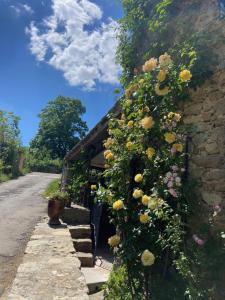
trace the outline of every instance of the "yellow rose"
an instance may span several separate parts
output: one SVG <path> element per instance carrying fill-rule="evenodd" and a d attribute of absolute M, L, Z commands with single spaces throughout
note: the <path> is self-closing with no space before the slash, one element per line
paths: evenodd
<path fill-rule="evenodd" d="M 126 143 L 126 147 L 128 150 L 132 150 L 132 149 L 134 145 L 133 143 L 129 141 L 129 142 Z"/>
<path fill-rule="evenodd" d="M 155 152 L 154 148 L 150 147 L 146 150 L 146 152 L 148 159 L 152 159 L 155 154 Z"/>
<path fill-rule="evenodd" d="M 171 111 L 167 116 L 168 119 L 173 119 L 174 115 L 173 111 L 172 113 Z"/>
<path fill-rule="evenodd" d="M 113 134 L 113 130 L 111 129 L 108 130 L 109 135 L 112 135 Z"/>
<path fill-rule="evenodd" d="M 109 138 L 105 141 L 104 146 L 106 149 L 110 147 L 114 142 L 115 141 L 111 138 Z"/>
<path fill-rule="evenodd" d="M 134 179 L 135 181 L 135 182 L 139 183 L 142 182 L 143 178 L 143 175 L 141 174 L 137 174 Z"/>
<path fill-rule="evenodd" d="M 157 206 L 160 207 L 165 204 L 164 200 L 162 198 L 158 198 L 157 201 Z"/>
<path fill-rule="evenodd" d="M 145 224 L 149 222 L 150 220 L 150 218 L 148 214 L 146 213 L 142 214 L 140 216 L 140 222 L 143 224 Z"/>
<path fill-rule="evenodd" d="M 152 197 L 150 197 L 146 195 L 145 194 L 142 198 L 142 204 L 146 206 L 148 206 L 149 202 L 151 198 Z"/>
<path fill-rule="evenodd" d="M 142 254 L 141 259 L 143 265 L 146 266 L 151 266 L 153 265 L 155 261 L 155 257 L 153 253 L 152 254 L 149 250 L 145 250 Z"/>
<path fill-rule="evenodd" d="M 141 120 L 141 124 L 142 128 L 147 129 L 151 129 L 154 125 L 155 122 L 154 121 L 152 117 L 146 117 Z"/>
<path fill-rule="evenodd" d="M 170 112 L 167 117 L 167 118 L 171 120 L 172 119 L 173 119 L 177 122 L 179 122 L 181 119 L 181 115 L 178 113 Z"/>
<path fill-rule="evenodd" d="M 156 58 L 151 58 L 151 59 L 145 62 L 145 65 L 144 63 L 142 70 L 143 68 L 143 72 L 148 73 L 146 72 L 151 72 L 153 70 L 157 67 L 158 62 Z"/>
<path fill-rule="evenodd" d="M 141 85 L 145 83 L 145 81 L 146 80 L 142 79 L 140 80 L 139 81 L 140 86 Z"/>
<path fill-rule="evenodd" d="M 173 146 L 173 150 L 174 149 L 178 152 L 183 152 L 183 145 L 180 143 L 177 143 L 173 144 L 172 148 Z"/>
<path fill-rule="evenodd" d="M 105 152 L 104 150 L 104 157 L 106 158 L 109 153 L 110 155 L 111 151 L 110 150 L 106 150 Z"/>
<path fill-rule="evenodd" d="M 165 141 L 170 144 L 172 144 L 176 139 L 176 135 L 173 133 L 165 133 L 164 138 L 165 136 Z"/>
<path fill-rule="evenodd" d="M 95 185 L 91 185 L 91 190 L 93 191 L 97 190 L 97 186 Z"/>
<path fill-rule="evenodd" d="M 125 91 L 125 95 L 128 99 L 132 94 L 132 89 L 131 88 L 127 88 Z"/>
<path fill-rule="evenodd" d="M 112 152 L 110 150 L 110 153 L 106 155 L 106 159 L 109 160 L 113 160 L 114 158 L 114 156 Z"/>
<path fill-rule="evenodd" d="M 121 241 L 120 236 L 116 235 L 113 236 L 108 239 L 108 244 L 112 247 L 117 247 L 119 245 L 120 241 Z"/>
<path fill-rule="evenodd" d="M 129 86 L 125 91 L 125 94 L 126 98 L 130 98 L 134 92 L 135 92 L 138 87 L 137 85 L 133 85 Z"/>
<path fill-rule="evenodd" d="M 163 67 L 167 67 L 170 63 L 171 65 L 172 60 L 170 55 L 166 53 L 164 54 L 159 57 L 159 61 L 160 67 L 165 68 Z"/>
<path fill-rule="evenodd" d="M 134 125 L 134 121 L 130 120 L 127 125 L 130 130 L 133 126 Z"/>
<path fill-rule="evenodd" d="M 157 76 L 157 78 L 159 82 L 163 82 L 166 78 L 167 73 L 166 72 L 165 70 L 160 70 Z"/>
<path fill-rule="evenodd" d="M 122 200 L 118 200 L 114 202 L 113 205 L 113 209 L 118 211 L 119 210 L 123 209 L 124 207 L 123 201 Z"/>
<path fill-rule="evenodd" d="M 151 210 L 155 210 L 158 206 L 158 203 L 156 199 L 151 198 L 148 204 L 148 206 Z"/>
<path fill-rule="evenodd" d="M 161 89 L 160 88 L 159 84 L 156 84 L 155 89 L 156 94 L 160 96 L 164 96 L 168 94 L 170 91 L 169 87 L 165 87 Z"/>
<path fill-rule="evenodd" d="M 130 100 L 126 100 L 126 104 L 127 106 L 131 106 L 132 104 L 132 100 L 128 99 Z"/>
<path fill-rule="evenodd" d="M 174 118 L 176 122 L 179 122 L 181 119 L 181 115 L 178 113 L 174 113 Z"/>
<path fill-rule="evenodd" d="M 179 76 L 182 82 L 186 82 L 191 80 L 192 76 L 191 72 L 188 70 L 184 70 L 182 71 L 181 71 Z"/>
<path fill-rule="evenodd" d="M 150 111 L 149 107 L 147 106 L 146 105 L 143 109 L 143 112 L 146 113 Z"/>
<path fill-rule="evenodd" d="M 139 189 L 135 189 L 133 193 L 133 197 L 136 199 L 138 199 L 142 197 L 143 195 L 143 191 Z"/>

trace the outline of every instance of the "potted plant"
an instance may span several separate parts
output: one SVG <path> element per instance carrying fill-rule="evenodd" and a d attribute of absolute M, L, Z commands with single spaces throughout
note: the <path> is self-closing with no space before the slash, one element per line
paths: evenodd
<path fill-rule="evenodd" d="M 60 213 L 61 215 L 63 211 L 65 206 L 69 199 L 69 197 L 68 193 L 64 192 L 57 191 L 49 196 L 47 199 L 48 199 L 48 212 L 49 220 L 48 224 L 56 226 L 57 225 L 61 225 L 61 223 L 59 219 Z"/>

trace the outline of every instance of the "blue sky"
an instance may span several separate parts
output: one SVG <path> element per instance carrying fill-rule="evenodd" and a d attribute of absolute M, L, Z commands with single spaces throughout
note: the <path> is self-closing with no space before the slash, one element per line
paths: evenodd
<path fill-rule="evenodd" d="M 119 86 L 118 79 L 120 70 L 114 59 L 116 44 L 115 33 L 117 26 L 116 20 L 122 16 L 122 12 L 119 0 L 110 1 L 106 0 L 33 0 L 27 1 L 23 0 L 0 0 L 0 109 L 12 111 L 21 117 L 20 127 L 23 144 L 27 145 L 38 129 L 38 114 L 48 101 L 59 95 L 63 95 L 80 99 L 87 109 L 84 118 L 91 129 L 111 107 L 115 101 L 114 89 Z"/>

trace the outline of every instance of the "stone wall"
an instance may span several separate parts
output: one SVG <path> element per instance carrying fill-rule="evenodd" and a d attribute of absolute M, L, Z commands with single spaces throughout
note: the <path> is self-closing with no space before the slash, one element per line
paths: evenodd
<path fill-rule="evenodd" d="M 186 5 L 178 16 L 178 20 L 191 25 L 194 32 L 203 32 L 208 39 L 208 46 L 216 64 L 212 65 L 213 75 L 201 86 L 196 90 L 190 90 L 191 98 L 182 107 L 185 124 L 191 125 L 189 147 L 190 154 L 189 165 L 189 171 L 190 177 L 195 179 L 198 184 L 198 193 L 199 199 L 203 201 L 203 208 L 212 210 L 213 205 L 218 204 L 225 208 L 225 20 L 219 19 L 219 10 L 217 0 L 186 1 Z M 217 219 L 219 226 L 223 227 L 223 220 L 225 220 L 224 209 Z"/>
<path fill-rule="evenodd" d="M 205 82 L 204 85 L 199 88 L 195 91 L 191 91 L 191 99 L 184 104 L 183 108 L 185 124 L 191 125 L 192 128 L 189 135 L 190 139 L 189 146 L 190 153 L 189 166 L 189 175 L 197 181 L 199 185 L 198 190 L 198 194 L 201 200 L 211 208 L 214 204 L 220 204 L 225 207 L 225 73 L 224 69 L 219 71 L 215 72 L 211 79 Z"/>

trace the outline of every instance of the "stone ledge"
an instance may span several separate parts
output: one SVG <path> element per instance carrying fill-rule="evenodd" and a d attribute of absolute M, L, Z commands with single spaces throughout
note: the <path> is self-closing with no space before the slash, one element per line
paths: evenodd
<path fill-rule="evenodd" d="M 12 300 L 68 300 L 85 300 L 89 299 L 88 294 L 88 289 L 83 275 L 80 269 L 80 261 L 76 256 L 71 237 L 68 228 L 64 225 L 54 228 L 47 225 L 45 219 L 45 223 L 39 223 L 36 227 L 30 241 L 27 246 L 24 258 L 22 263 L 18 269 L 17 274 L 7 299 Z"/>

